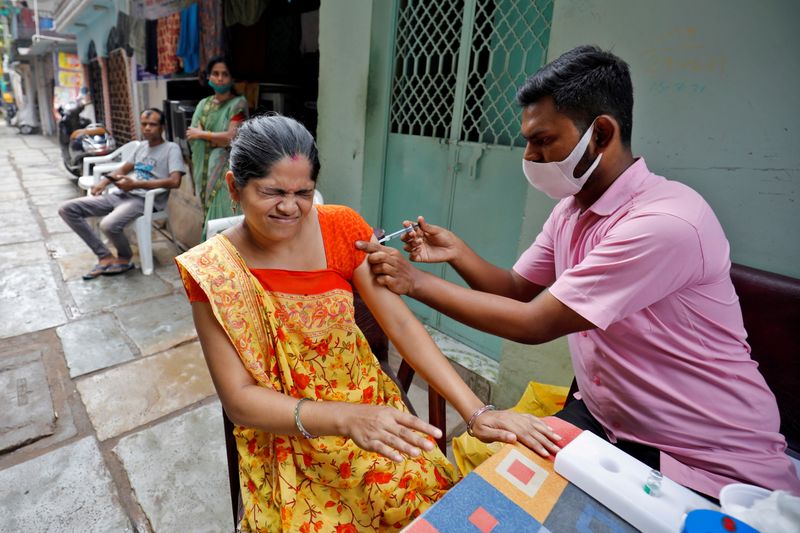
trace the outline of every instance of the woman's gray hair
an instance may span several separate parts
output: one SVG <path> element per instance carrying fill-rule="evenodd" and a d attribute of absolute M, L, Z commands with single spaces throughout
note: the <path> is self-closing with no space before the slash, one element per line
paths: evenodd
<path fill-rule="evenodd" d="M 242 189 L 251 178 L 262 178 L 267 176 L 275 164 L 286 157 L 305 156 L 312 164 L 311 179 L 316 183 L 320 168 L 318 153 L 312 134 L 300 123 L 291 118 L 275 114 L 259 116 L 246 120 L 241 126 L 231 144 L 230 153 L 230 166 L 236 185 Z"/>

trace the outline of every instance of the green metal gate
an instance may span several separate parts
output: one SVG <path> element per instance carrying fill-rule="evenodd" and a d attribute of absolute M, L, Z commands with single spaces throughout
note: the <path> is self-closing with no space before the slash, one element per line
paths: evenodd
<path fill-rule="evenodd" d="M 393 79 L 390 106 L 390 131 L 387 142 L 381 223 L 384 228 L 394 228 L 401 221 L 423 214 L 429 222 L 451 228 L 487 260 L 510 267 L 516 256 L 527 186 L 521 170 L 524 142 L 519 133 L 520 112 L 514 100 L 516 89 L 545 59 L 552 14 L 552 0 L 400 0 L 396 17 Z M 416 302 L 408 301 L 411 307 L 425 322 L 496 359 L 500 352 L 500 340 L 462 325 Z M 424 265 L 424 269 L 458 283 L 463 283 L 448 265 Z"/>

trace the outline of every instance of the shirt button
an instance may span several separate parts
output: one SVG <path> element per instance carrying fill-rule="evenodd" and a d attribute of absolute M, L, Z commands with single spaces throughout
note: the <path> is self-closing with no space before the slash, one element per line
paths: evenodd
<path fill-rule="evenodd" d="M 601 385 L 601 381 L 599 377 L 598 376 L 594 376 L 592 379 L 592 382 L 596 385 Z"/>
<path fill-rule="evenodd" d="M 612 427 L 615 429 L 619 429 L 621 428 L 621 424 L 620 422 L 615 420 L 615 421 L 612 422 Z"/>
<path fill-rule="evenodd" d="M 588 337 L 588 333 L 586 331 L 582 331 L 581 330 L 580 335 L 585 338 L 586 337 Z"/>

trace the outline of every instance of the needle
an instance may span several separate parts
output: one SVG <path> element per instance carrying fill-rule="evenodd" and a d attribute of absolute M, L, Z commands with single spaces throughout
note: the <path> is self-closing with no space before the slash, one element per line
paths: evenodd
<path fill-rule="evenodd" d="M 410 226 L 401 229 L 390 234 L 386 235 L 378 240 L 378 244 L 382 244 L 388 241 L 402 236 L 418 228 L 418 224 L 415 223 Z"/>

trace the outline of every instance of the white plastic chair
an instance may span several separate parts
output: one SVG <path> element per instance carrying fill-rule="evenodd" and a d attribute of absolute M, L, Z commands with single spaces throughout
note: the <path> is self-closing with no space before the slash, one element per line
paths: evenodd
<path fill-rule="evenodd" d="M 174 238 L 168 220 L 168 213 L 166 208 L 162 211 L 154 211 L 154 203 L 156 195 L 168 191 L 164 187 L 146 191 L 143 215 L 136 219 L 133 223 L 133 227 L 136 234 L 139 253 L 141 270 L 144 275 L 151 275 L 153 271 L 152 242 L 152 225 L 153 221 L 167 220 L 167 229 L 174 243 Z M 84 160 L 84 175 L 79 178 L 78 183 L 79 187 L 86 190 L 88 196 L 93 186 L 99 182 L 103 173 L 113 171 L 120 167 L 122 161 L 136 150 L 139 145 L 140 141 L 131 141 L 107 155 L 87 157 Z M 106 193 L 113 189 L 113 184 L 104 191 Z M 94 164 L 90 175 L 88 167 Z"/>
<path fill-rule="evenodd" d="M 137 140 L 133 140 L 125 144 L 108 154 L 101 156 L 91 156 L 83 158 L 83 172 L 78 181 L 79 186 L 85 190 L 89 191 L 94 184 L 98 182 L 102 173 L 112 171 L 119 167 L 124 159 L 134 152 L 141 142 Z M 91 164 L 95 164 L 90 175 L 89 170 Z"/>
<path fill-rule="evenodd" d="M 166 228 L 170 235 L 171 240 L 175 243 L 175 239 L 169 224 L 167 207 L 162 211 L 154 211 L 154 201 L 156 196 L 161 193 L 168 190 L 164 188 L 158 188 L 147 191 L 145 197 L 144 214 L 134 221 L 134 228 L 137 238 L 137 243 L 139 254 L 141 267 L 143 275 L 151 275 L 153 271 L 152 238 L 152 223 L 155 221 L 166 220 Z"/>
<path fill-rule="evenodd" d="M 223 218 L 209 220 L 206 231 L 207 239 L 208 239 L 221 232 L 235 225 L 243 220 L 244 215 L 237 215 Z M 315 190 L 314 195 L 313 203 L 319 205 L 325 204 L 322 194 L 317 190 Z"/>

